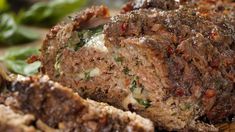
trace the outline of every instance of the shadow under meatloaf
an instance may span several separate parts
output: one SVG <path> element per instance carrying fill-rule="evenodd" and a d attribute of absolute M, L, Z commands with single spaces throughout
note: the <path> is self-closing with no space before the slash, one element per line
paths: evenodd
<path fill-rule="evenodd" d="M 26 114 L 30 114 L 34 116 L 38 120 L 45 122 L 45 123 L 51 131 L 63 131 L 94 132 L 98 131 L 103 132 L 112 131 L 135 132 L 153 132 L 154 128 L 152 123 L 150 120 L 142 118 L 140 116 L 130 112 L 124 112 L 121 110 L 115 108 L 104 103 L 100 103 L 90 100 L 85 100 L 81 98 L 78 94 L 73 92 L 71 89 L 64 87 L 57 83 L 51 82 L 47 76 L 39 76 L 27 77 L 17 76 L 13 82 L 8 86 L 8 94 L 12 96 L 7 96 L 5 103 L 12 107 L 14 109 Z M 13 101 L 6 101 L 11 100 Z"/>
<path fill-rule="evenodd" d="M 212 123 L 218 122 L 227 117 L 234 115 L 235 106 L 234 77 L 234 15 L 227 14 L 209 12 L 206 14 L 197 10 L 181 7 L 180 9 L 169 11 L 159 11 L 152 9 L 146 9 L 138 10 L 112 18 L 112 21 L 105 26 L 104 34 L 96 34 L 91 37 L 91 40 L 78 49 L 74 50 L 69 47 L 71 38 L 79 41 L 75 41 L 77 45 L 82 38 L 71 37 L 73 33 L 78 33 L 73 29 L 81 29 L 77 32 L 83 31 L 83 27 L 79 26 L 78 21 L 74 21 L 63 26 L 56 26 L 49 34 L 42 48 L 42 60 L 45 72 L 54 80 L 58 81 L 67 86 L 71 87 L 83 97 L 88 97 L 95 100 L 106 102 L 122 109 L 134 111 L 143 116 L 149 118 L 154 122 L 156 126 L 169 130 L 185 130 L 208 131 L 217 131 L 213 126 L 196 121 L 199 117 L 206 116 Z M 84 22 L 91 23 L 89 19 L 83 19 Z M 83 18 L 83 15 L 77 17 Z"/>

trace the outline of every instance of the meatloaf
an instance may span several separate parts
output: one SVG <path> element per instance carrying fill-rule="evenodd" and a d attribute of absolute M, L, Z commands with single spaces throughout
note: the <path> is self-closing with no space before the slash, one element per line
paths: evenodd
<path fill-rule="evenodd" d="M 3 129 L 2 121 L 6 124 L 15 125 L 13 126 L 9 126 L 9 129 L 18 130 L 18 128 L 22 128 L 26 132 L 24 125 L 31 120 L 36 119 L 36 127 L 41 128 L 38 130 L 49 131 L 63 131 L 68 132 L 72 131 L 81 132 L 107 132 L 111 131 L 132 132 L 154 132 L 153 124 L 150 120 L 142 118 L 134 113 L 128 112 L 124 112 L 121 110 L 115 108 L 104 103 L 99 103 L 88 99 L 86 100 L 82 99 L 78 94 L 74 93 L 71 89 L 64 87 L 57 83 L 51 82 L 47 76 L 41 76 L 23 77 L 19 75 L 13 78 L 12 77 L 13 81 L 8 81 L 6 88 L 2 94 L 1 92 L 1 97 L 5 100 L 0 102 L 8 107 L 23 114 L 22 116 L 14 114 L 11 110 L 4 110 L 9 108 L 3 108 L 3 110 L 10 113 L 9 115 L 5 115 L 0 105 L 0 116 L 5 118 L 0 118 L 0 130 L 9 130 L 4 127 Z M 30 119 L 29 115 L 33 116 Z M 13 116 L 10 115 L 13 113 Z"/>
<path fill-rule="evenodd" d="M 189 1 L 188 4 L 183 3 L 175 9 L 167 10 L 158 9 L 153 6 L 146 6 L 135 8 L 124 13 L 113 17 L 98 26 L 90 28 L 94 19 L 102 21 L 107 11 L 106 10 L 102 17 L 96 15 L 103 7 L 92 8 L 84 11 L 74 18 L 77 18 L 65 24 L 55 26 L 49 33 L 43 44 L 41 59 L 43 66 L 42 71 L 47 74 L 51 79 L 71 88 L 83 97 L 105 102 L 122 109 L 132 111 L 137 113 L 152 120 L 156 126 L 167 130 L 186 131 L 192 130 L 199 131 L 216 131 L 217 129 L 203 121 L 211 124 L 223 122 L 234 117 L 235 110 L 235 24 L 234 3 L 221 2 L 220 7 L 224 10 L 217 10 L 217 6 L 207 3 L 206 6 L 202 6 L 199 1 L 196 3 Z M 83 19 L 89 17 L 88 12 L 94 15 L 89 19 Z M 98 33 L 97 28 L 101 28 Z M 76 46 L 71 48 L 71 44 Z"/>
<path fill-rule="evenodd" d="M 0 104 L 0 131 L 3 132 L 36 132 L 36 130 L 33 125 L 30 124 L 34 121 L 34 116 L 29 114 L 24 115 L 19 113 L 14 112 L 9 106 L 7 106 Z"/>

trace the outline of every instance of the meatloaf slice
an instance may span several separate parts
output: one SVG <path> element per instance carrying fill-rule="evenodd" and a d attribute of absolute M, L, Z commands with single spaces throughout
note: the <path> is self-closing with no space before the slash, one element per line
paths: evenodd
<path fill-rule="evenodd" d="M 36 130 L 32 124 L 34 120 L 35 119 L 33 115 L 27 114 L 25 115 L 14 112 L 10 107 L 6 106 L 1 104 L 0 107 L 0 131 L 3 132 L 36 132 Z"/>
<path fill-rule="evenodd" d="M 216 131 L 217 129 L 210 125 L 202 123 L 198 120 L 202 117 L 208 118 L 211 123 L 221 122 L 228 117 L 233 117 L 235 112 L 235 97 L 234 84 L 235 70 L 234 60 L 235 56 L 234 49 L 235 35 L 234 26 L 234 17 L 233 12 L 227 14 L 221 13 L 214 13 L 213 11 L 203 12 L 196 7 L 190 8 L 182 6 L 180 9 L 169 11 L 161 11 L 153 9 L 141 9 L 113 17 L 105 27 L 104 33 L 96 34 L 92 36 L 90 40 L 77 50 L 72 50 L 66 47 L 56 48 L 62 45 L 70 45 L 70 38 L 63 39 L 67 34 L 80 33 L 80 31 L 68 30 L 68 27 L 61 27 L 60 31 L 55 33 L 52 39 L 46 38 L 44 45 L 49 45 L 50 48 L 43 46 L 42 51 L 42 60 L 45 71 L 52 79 L 72 88 L 82 96 L 96 100 L 106 102 L 122 109 L 134 111 L 143 116 L 149 118 L 154 122 L 156 126 L 169 130 L 179 130 Z M 60 75 L 55 72 L 59 63 Z M 56 57 L 59 52 L 60 61 L 56 61 Z M 52 64 L 46 64 L 45 61 L 52 62 Z M 52 43 L 56 40 L 66 40 Z M 73 22 L 66 24 L 73 25 Z M 49 60 L 47 56 L 51 56 Z"/>
<path fill-rule="evenodd" d="M 92 132 L 100 131 L 101 132 L 112 131 L 135 132 L 153 132 L 154 128 L 152 123 L 150 120 L 142 118 L 140 116 L 130 112 L 125 112 L 103 103 L 99 103 L 91 100 L 85 100 L 81 98 L 78 94 L 74 93 L 71 89 L 64 87 L 57 83 L 51 82 L 47 76 L 38 77 L 38 76 L 31 77 L 27 77 L 17 76 L 12 83 L 11 81 L 7 87 L 11 95 L 6 100 L 9 98 L 16 101 L 11 101 L 13 103 L 9 103 L 10 101 L 6 101 L 8 105 L 17 110 L 21 111 L 26 114 L 34 115 L 36 119 L 40 120 L 50 127 L 52 130 L 67 131 Z"/>

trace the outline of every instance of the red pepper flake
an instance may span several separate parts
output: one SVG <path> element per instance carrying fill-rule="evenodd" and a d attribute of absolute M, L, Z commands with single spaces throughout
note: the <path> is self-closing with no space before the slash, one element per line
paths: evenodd
<path fill-rule="evenodd" d="M 206 2 L 210 4 L 216 4 L 216 1 L 218 0 L 207 0 Z"/>
<path fill-rule="evenodd" d="M 219 41 L 220 40 L 220 36 L 218 32 L 219 31 L 213 30 L 212 31 L 210 34 L 210 38 L 214 41 Z"/>
<path fill-rule="evenodd" d="M 220 64 L 220 63 L 219 59 L 213 59 L 210 64 L 212 68 L 218 68 Z"/>
<path fill-rule="evenodd" d="M 109 10 L 107 7 L 104 7 L 103 10 L 103 15 L 107 17 L 111 16 L 110 15 Z"/>
<path fill-rule="evenodd" d="M 216 95 L 216 91 L 212 89 L 207 89 L 205 93 L 205 95 L 207 98 L 211 98 L 215 96 Z"/>
<path fill-rule="evenodd" d="M 173 54 L 174 53 L 174 49 L 170 46 L 167 47 L 167 51 L 169 54 Z"/>
<path fill-rule="evenodd" d="M 38 56 L 32 55 L 31 57 L 27 59 L 27 63 L 30 64 L 40 60 Z"/>
<path fill-rule="evenodd" d="M 100 123 L 104 125 L 107 124 L 107 117 L 106 116 L 102 117 L 99 121 Z"/>
<path fill-rule="evenodd" d="M 55 34 L 60 30 L 60 27 L 58 26 L 54 26 L 51 30 L 52 33 Z"/>
<path fill-rule="evenodd" d="M 122 25 L 121 23 L 121 31 L 124 32 L 128 29 L 127 28 L 128 24 L 127 23 L 123 23 Z"/>
<path fill-rule="evenodd" d="M 131 2 L 130 2 L 126 4 L 122 9 L 121 13 L 123 14 L 129 12 L 133 10 L 133 7 Z"/>
<path fill-rule="evenodd" d="M 131 81 L 132 80 L 126 79 L 125 81 L 125 85 L 126 87 L 130 85 Z"/>
<path fill-rule="evenodd" d="M 183 89 L 182 88 L 178 88 L 175 93 L 176 93 L 177 96 L 183 96 L 185 93 Z"/>

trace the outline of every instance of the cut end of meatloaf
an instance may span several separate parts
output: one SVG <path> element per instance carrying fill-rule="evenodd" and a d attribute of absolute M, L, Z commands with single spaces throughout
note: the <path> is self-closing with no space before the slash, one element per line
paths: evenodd
<path fill-rule="evenodd" d="M 63 131 L 80 131 L 84 132 L 89 131 L 120 131 L 127 132 L 131 131 L 136 132 L 153 132 L 154 130 L 153 124 L 150 120 L 143 118 L 138 115 L 129 112 L 125 112 L 103 103 L 99 103 L 91 100 L 85 100 L 81 98 L 78 94 L 74 93 L 71 89 L 64 87 L 57 83 L 51 82 L 47 76 L 37 77 L 39 76 L 27 77 L 17 76 L 16 80 L 8 88 L 11 92 L 13 96 L 10 97 L 15 98 L 17 106 L 14 104 L 14 109 L 19 110 L 26 114 L 32 114 L 38 119 L 42 121 L 52 129 Z"/>
<path fill-rule="evenodd" d="M 78 16 L 73 17 L 71 21 L 67 23 L 57 25 L 57 26 L 53 27 L 49 33 L 48 33 L 43 45 L 41 49 L 42 53 L 41 60 L 43 64 L 43 66 L 42 70 L 47 72 L 50 76 L 54 76 L 55 77 L 59 76 L 64 73 L 62 72 L 60 66 L 61 59 L 64 49 L 66 49 L 69 51 L 76 51 L 80 49 L 92 36 L 102 32 L 103 25 L 109 21 L 109 12 L 107 8 L 103 6 L 98 6 L 100 7 L 93 7 L 82 12 L 77 15 Z M 50 67 L 51 65 L 55 66 L 51 69 Z"/>

